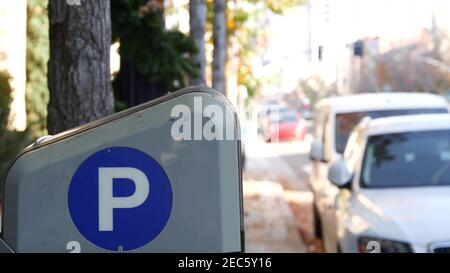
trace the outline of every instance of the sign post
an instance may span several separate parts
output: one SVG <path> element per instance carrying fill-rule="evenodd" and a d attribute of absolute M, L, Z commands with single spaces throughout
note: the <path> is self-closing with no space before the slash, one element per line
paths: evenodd
<path fill-rule="evenodd" d="M 219 93 L 207 88 L 195 87 L 181 90 L 151 102 L 135 107 L 61 134 L 46 138 L 24 150 L 9 167 L 5 183 L 0 251 L 7 252 L 222 252 L 240 252 L 244 250 L 244 240 L 242 206 L 242 186 L 240 164 L 240 135 L 237 117 L 229 102 Z"/>

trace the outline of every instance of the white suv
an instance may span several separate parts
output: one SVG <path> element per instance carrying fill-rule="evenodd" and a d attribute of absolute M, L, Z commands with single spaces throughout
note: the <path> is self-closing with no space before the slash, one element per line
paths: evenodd
<path fill-rule="evenodd" d="M 356 128 L 351 135 L 344 155 L 331 166 L 329 173 L 329 180 L 340 188 L 334 209 L 337 221 L 335 233 L 337 241 L 328 243 L 334 244 L 343 252 L 381 252 L 394 253 L 417 252 L 450 252 L 450 220 L 448 216 L 450 208 L 450 115 L 442 114 L 440 115 L 422 115 L 394 117 L 371 120 L 366 118 Z"/>
<path fill-rule="evenodd" d="M 366 116 L 375 118 L 400 115 L 421 114 L 448 113 L 447 104 L 444 98 L 435 95 L 422 93 L 373 93 L 327 98 L 320 101 L 315 107 L 314 138 L 311 146 L 310 157 L 312 161 L 312 167 L 309 184 L 314 196 L 315 223 L 316 237 L 323 238 L 325 250 L 330 253 L 338 251 L 336 243 L 337 239 L 335 231 L 337 227 L 334 212 L 336 197 L 339 191 L 328 179 L 328 168 L 344 151 L 351 130 Z"/>

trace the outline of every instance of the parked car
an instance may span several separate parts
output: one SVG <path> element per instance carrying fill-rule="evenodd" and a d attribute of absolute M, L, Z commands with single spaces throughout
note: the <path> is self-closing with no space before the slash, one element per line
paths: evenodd
<path fill-rule="evenodd" d="M 266 142 L 270 142 L 276 140 L 284 140 L 293 139 L 304 140 L 307 132 L 306 122 L 300 116 L 297 112 L 289 108 L 280 108 L 279 110 L 271 113 L 268 118 L 268 122 L 266 127 L 264 131 L 264 135 Z"/>
<path fill-rule="evenodd" d="M 273 112 L 280 111 L 278 110 L 284 107 L 280 106 L 278 102 L 272 100 L 267 102 L 260 107 L 258 114 L 258 134 L 263 135 L 267 126 L 269 121 L 268 119 L 271 113 Z"/>
<path fill-rule="evenodd" d="M 328 181 L 328 167 L 344 152 L 351 130 L 366 116 L 376 118 L 400 115 L 419 114 L 448 113 L 447 104 L 444 98 L 435 95 L 422 93 L 372 93 L 329 98 L 322 100 L 316 104 L 314 126 L 314 139 L 311 145 L 310 157 L 312 161 L 312 170 L 310 176 L 310 187 L 314 195 L 314 220 L 316 237 L 324 239 L 324 247 L 327 252 L 337 252 L 337 244 L 328 244 L 335 239 L 327 239 L 335 234 L 336 223 L 329 208 L 334 206 L 339 189 Z"/>
<path fill-rule="evenodd" d="M 329 206 L 330 214 L 336 214 L 337 224 L 333 236 L 326 238 L 328 245 L 334 244 L 340 252 L 365 252 L 372 251 L 394 253 L 425 252 L 450 253 L 450 221 L 448 217 L 450 206 L 450 115 L 442 114 L 440 115 L 421 115 L 394 117 L 379 119 L 365 119 L 353 132 L 343 156 L 332 165 L 329 171 L 329 180 L 341 189 L 334 206 Z"/>

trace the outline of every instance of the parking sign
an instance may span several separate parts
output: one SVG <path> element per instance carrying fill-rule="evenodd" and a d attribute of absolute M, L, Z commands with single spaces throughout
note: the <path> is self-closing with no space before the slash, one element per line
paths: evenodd
<path fill-rule="evenodd" d="M 169 218 L 172 206 L 172 191 L 168 177 L 158 162 L 143 152 L 129 147 L 112 147 L 97 152 L 86 159 L 76 171 L 71 181 L 68 194 L 68 207 L 73 222 L 81 234 L 88 240 L 99 247 L 110 250 L 123 251 L 131 250 L 141 247 L 153 240 L 163 229 Z"/>
<path fill-rule="evenodd" d="M 175 92 L 163 97 L 92 122 L 56 136 L 43 138 L 20 153 L 9 168 L 4 185 L 2 220 L 2 232 L 0 236 L 0 252 L 53 252 L 76 253 L 107 253 L 112 252 L 151 253 L 193 252 L 197 253 L 238 252 L 244 250 L 244 233 L 240 161 L 239 122 L 232 106 L 223 95 L 205 87 L 192 87 Z M 192 139 L 175 137 L 174 132 L 184 135 L 193 135 Z M 225 117 L 225 125 L 221 127 L 220 117 Z"/>

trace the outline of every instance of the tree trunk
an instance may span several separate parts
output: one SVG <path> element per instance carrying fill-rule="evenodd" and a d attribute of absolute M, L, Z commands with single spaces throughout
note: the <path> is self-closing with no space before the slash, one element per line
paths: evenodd
<path fill-rule="evenodd" d="M 82 0 L 79 5 L 68 5 L 64 0 L 49 0 L 50 44 L 50 58 L 48 66 L 48 82 L 50 94 L 50 99 L 48 109 L 48 130 L 50 134 L 55 134 L 100 118 L 113 112 L 113 96 L 110 77 L 110 56 L 111 34 L 110 0 Z"/>
<path fill-rule="evenodd" d="M 227 31 L 226 8 L 227 0 L 214 0 L 214 45 L 213 76 L 213 88 L 221 92 L 225 93 L 226 88 L 225 83 L 225 70 L 227 50 Z"/>
<path fill-rule="evenodd" d="M 191 84 L 194 85 L 206 85 L 206 81 L 205 70 L 206 66 L 205 45 L 205 40 L 206 14 L 206 5 L 205 0 L 190 0 L 189 8 L 190 20 L 190 32 L 195 41 L 196 46 L 198 50 L 197 54 L 193 55 L 193 62 L 199 65 L 199 77 L 195 79 L 192 79 Z"/>

